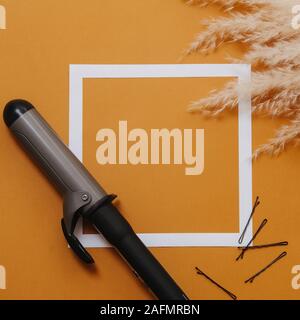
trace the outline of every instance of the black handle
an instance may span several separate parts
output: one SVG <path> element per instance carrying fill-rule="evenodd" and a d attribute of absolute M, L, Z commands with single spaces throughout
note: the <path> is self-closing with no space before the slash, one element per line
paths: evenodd
<path fill-rule="evenodd" d="M 119 252 L 125 259 L 132 268 L 136 274 L 159 300 L 188 300 L 188 298 L 158 261 L 152 254 L 135 233 L 125 218 L 123 217 L 115 206 L 109 202 L 103 204 L 96 210 L 87 217 L 87 218 Z"/>

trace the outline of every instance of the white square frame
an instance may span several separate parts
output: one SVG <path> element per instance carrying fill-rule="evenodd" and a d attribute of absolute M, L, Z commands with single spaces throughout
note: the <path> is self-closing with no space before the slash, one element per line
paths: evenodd
<path fill-rule="evenodd" d="M 92 78 L 124 78 L 194 78 L 217 77 L 237 77 L 239 86 L 251 85 L 251 66 L 246 64 L 138 64 L 134 65 L 126 64 L 119 65 L 105 64 L 71 64 L 69 72 L 69 148 L 82 162 L 83 146 L 82 142 L 83 136 L 83 79 Z M 235 233 L 140 233 L 139 236 L 146 246 L 153 247 L 200 247 L 204 246 L 219 247 L 227 247 L 236 246 L 242 231 L 248 220 L 252 207 L 252 127 L 251 104 L 251 94 L 242 95 L 238 89 L 238 125 L 239 175 L 239 232 Z M 86 247 L 110 247 L 109 243 L 99 234 L 84 234 L 83 231 L 82 221 L 77 225 L 76 234 L 81 243 Z M 245 234 L 243 244 L 245 244 L 252 238 L 252 220 Z"/>

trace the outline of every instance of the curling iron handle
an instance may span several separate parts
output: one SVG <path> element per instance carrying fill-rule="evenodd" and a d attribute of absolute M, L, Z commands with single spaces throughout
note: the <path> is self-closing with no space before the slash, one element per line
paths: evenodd
<path fill-rule="evenodd" d="M 187 296 L 182 291 L 171 277 L 143 243 L 133 230 L 127 221 L 113 204 L 107 203 L 102 206 L 89 217 L 88 218 L 93 224 L 119 252 L 128 263 L 134 271 L 134 272 L 145 284 L 156 297 L 161 300 L 188 300 Z"/>

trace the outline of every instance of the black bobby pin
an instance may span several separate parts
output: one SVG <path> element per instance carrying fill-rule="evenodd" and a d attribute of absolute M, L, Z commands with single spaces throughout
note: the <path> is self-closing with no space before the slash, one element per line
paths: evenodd
<path fill-rule="evenodd" d="M 266 219 L 264 219 L 258 229 L 255 233 L 252 238 L 248 243 L 242 250 L 242 251 L 238 257 L 237 256 L 236 261 L 240 260 L 238 259 L 243 259 L 245 253 L 249 248 L 250 244 L 254 241 L 260 232 L 266 224 L 269 221 Z"/>
<path fill-rule="evenodd" d="M 237 300 L 237 296 L 232 293 L 226 289 L 222 286 L 212 279 L 197 267 L 195 267 L 196 270 L 198 275 L 202 275 L 203 276 L 219 288 L 229 296 L 230 296 L 231 299 L 236 300 Z"/>
<path fill-rule="evenodd" d="M 248 250 L 254 249 L 258 249 L 271 247 L 286 246 L 288 245 L 288 242 L 287 241 L 283 241 L 283 242 L 272 243 L 268 244 L 252 246 L 249 246 L 248 245 L 247 250 L 250 249 Z M 245 247 L 238 247 L 239 248 L 237 249 L 244 250 L 247 248 Z"/>
<path fill-rule="evenodd" d="M 283 258 L 287 255 L 287 252 L 282 252 L 279 256 L 270 263 L 264 268 L 260 271 L 245 281 L 245 283 L 252 283 L 255 279 L 256 278 L 261 274 L 268 269 L 274 264 L 278 261 Z"/>
<path fill-rule="evenodd" d="M 253 207 L 249 218 L 241 235 L 238 241 L 239 245 L 240 244 L 243 242 L 245 234 L 247 230 L 251 220 L 255 212 L 257 206 L 260 204 L 259 197 L 257 196 Z"/>

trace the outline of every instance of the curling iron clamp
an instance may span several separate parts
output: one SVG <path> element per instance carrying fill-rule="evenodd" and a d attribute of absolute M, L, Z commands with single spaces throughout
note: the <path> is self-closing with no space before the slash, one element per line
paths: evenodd
<path fill-rule="evenodd" d="M 94 263 L 93 259 L 76 237 L 74 231 L 79 217 L 83 217 L 93 225 L 108 241 L 128 263 L 135 273 L 158 299 L 169 300 L 188 300 L 188 298 L 162 266 L 138 237 L 128 222 L 112 203 L 116 196 L 108 194 L 103 189 L 71 151 L 67 147 L 33 106 L 29 102 L 22 100 L 13 100 L 6 105 L 3 114 L 4 121 L 10 130 L 28 153 L 33 157 L 63 197 L 63 218 L 61 222 L 63 233 L 69 245 L 81 260 L 87 263 Z"/>

